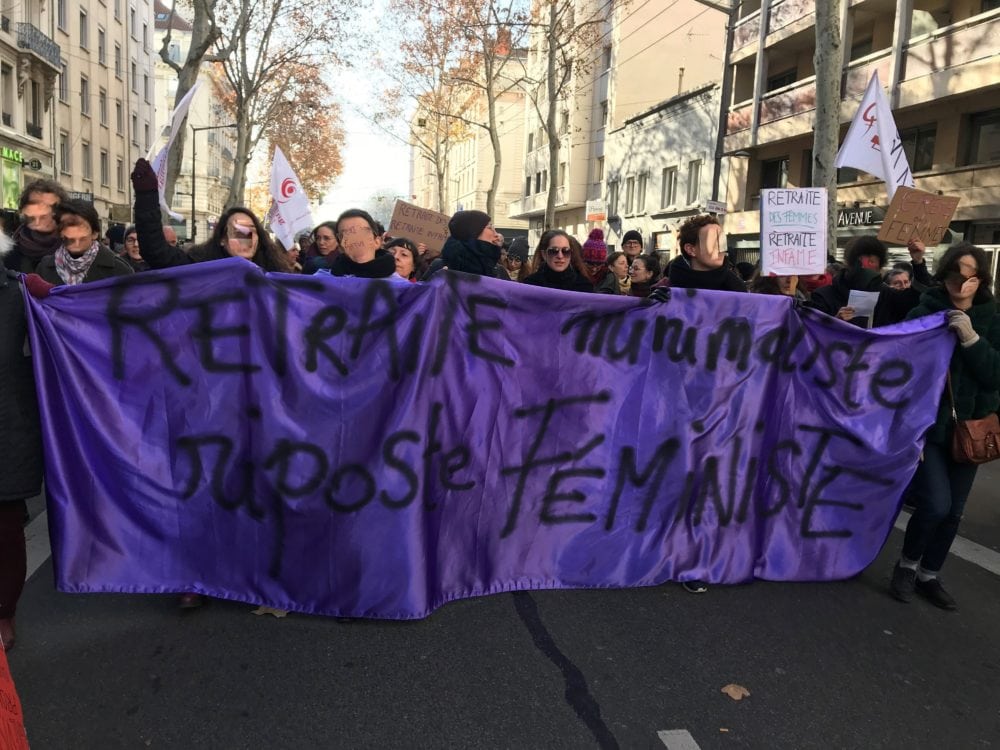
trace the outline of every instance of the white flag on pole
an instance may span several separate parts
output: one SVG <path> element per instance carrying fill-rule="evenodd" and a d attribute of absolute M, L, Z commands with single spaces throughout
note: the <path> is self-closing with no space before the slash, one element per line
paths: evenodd
<path fill-rule="evenodd" d="M 835 161 L 837 167 L 852 167 L 881 178 L 886 184 L 890 202 L 898 186 L 914 187 L 914 181 L 890 107 L 875 70 Z"/>
<path fill-rule="evenodd" d="M 171 210 L 167 202 L 165 191 L 167 172 L 167 157 L 179 129 L 183 124 L 192 100 L 196 92 L 200 86 L 200 82 L 196 82 L 174 109 L 170 119 L 170 135 L 166 144 L 151 161 L 151 166 L 157 176 L 158 187 L 161 207 L 174 219 L 180 221 L 183 217 Z M 191 179 L 196 179 L 194 174 Z"/>
<path fill-rule="evenodd" d="M 275 147 L 270 180 L 270 191 L 273 201 L 272 207 L 269 213 L 271 229 L 286 250 L 291 248 L 298 232 L 312 230 L 313 222 L 308 199 L 303 190 L 300 182 L 280 148 Z"/>

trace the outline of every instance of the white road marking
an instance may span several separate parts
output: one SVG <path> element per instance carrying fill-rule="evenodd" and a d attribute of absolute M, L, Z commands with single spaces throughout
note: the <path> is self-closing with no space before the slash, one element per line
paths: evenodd
<path fill-rule="evenodd" d="M 43 511 L 33 519 L 25 529 L 27 560 L 27 570 L 26 579 L 30 579 L 35 572 L 45 563 L 51 553 L 47 522 L 47 511 Z"/>
<path fill-rule="evenodd" d="M 979 566 L 996 575 L 1000 576 L 1000 553 L 970 540 L 957 536 L 952 545 L 950 552 L 955 556 Z M 910 512 L 903 510 L 896 519 L 895 528 L 904 531 L 911 516 Z"/>
<path fill-rule="evenodd" d="M 661 730 L 656 733 L 658 737 L 669 750 L 700 750 L 699 746 L 695 741 L 691 734 L 686 730 L 679 729 L 675 730 Z"/>

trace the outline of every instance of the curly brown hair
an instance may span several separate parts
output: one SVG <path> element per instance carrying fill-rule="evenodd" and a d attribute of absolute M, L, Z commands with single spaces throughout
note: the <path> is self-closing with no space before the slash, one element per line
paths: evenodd
<path fill-rule="evenodd" d="M 721 225 L 716 216 L 709 214 L 701 214 L 689 218 L 682 224 L 678 231 L 678 243 L 682 254 L 689 256 L 684 250 L 685 245 L 689 244 L 697 246 L 699 241 L 699 234 L 701 229 L 706 226 L 713 225 Z"/>

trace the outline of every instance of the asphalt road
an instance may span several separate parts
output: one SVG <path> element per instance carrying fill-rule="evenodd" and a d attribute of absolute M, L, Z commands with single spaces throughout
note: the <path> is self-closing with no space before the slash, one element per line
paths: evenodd
<path fill-rule="evenodd" d="M 657 739 L 661 730 L 685 730 L 699 748 L 987 748 L 1000 746 L 1000 577 L 961 559 L 948 560 L 945 582 L 961 605 L 960 613 L 944 613 L 921 601 L 900 605 L 885 594 L 886 581 L 902 537 L 895 531 L 878 561 L 852 581 L 822 584 L 771 584 L 712 588 L 705 596 L 689 595 L 676 585 L 618 591 L 561 591 L 508 594 L 456 602 L 419 622 L 347 621 L 290 614 L 284 618 L 253 615 L 251 606 L 215 600 L 197 611 L 179 612 L 172 597 L 61 594 L 53 590 L 50 560 L 29 581 L 18 613 L 19 640 L 10 660 L 34 750 L 54 748 L 664 748 L 691 750 L 681 741 Z M 751 693 L 738 703 L 720 691 L 732 682 Z M 983 516 L 984 539 L 998 536 Z"/>

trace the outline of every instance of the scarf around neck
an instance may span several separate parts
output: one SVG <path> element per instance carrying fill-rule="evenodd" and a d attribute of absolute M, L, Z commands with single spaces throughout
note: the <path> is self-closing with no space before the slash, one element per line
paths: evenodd
<path fill-rule="evenodd" d="M 96 258 L 100 245 L 95 241 L 87 251 L 78 257 L 72 256 L 62 244 L 55 252 L 55 265 L 58 274 L 66 285 L 80 285 Z"/>
<path fill-rule="evenodd" d="M 16 249 L 24 256 L 37 261 L 46 256 L 54 253 L 61 245 L 61 240 L 57 232 L 43 234 L 35 232 L 27 226 L 21 226 L 15 231 L 14 240 Z"/>

